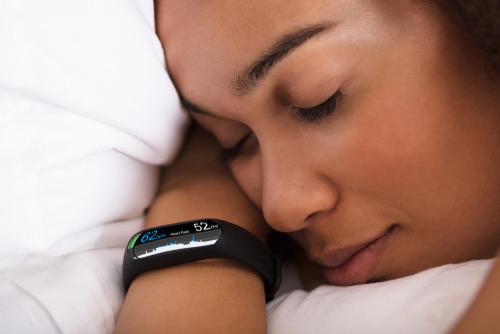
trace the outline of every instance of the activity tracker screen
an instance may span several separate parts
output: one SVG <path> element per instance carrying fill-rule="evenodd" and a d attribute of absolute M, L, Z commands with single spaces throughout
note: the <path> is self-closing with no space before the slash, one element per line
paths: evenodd
<path fill-rule="evenodd" d="M 128 248 L 134 248 L 134 253 L 136 257 L 141 258 L 152 256 L 158 254 L 184 249 L 207 246 L 215 244 L 221 236 L 221 228 L 218 223 L 210 220 L 201 220 L 187 223 L 177 224 L 148 230 L 136 235 L 130 240 Z"/>

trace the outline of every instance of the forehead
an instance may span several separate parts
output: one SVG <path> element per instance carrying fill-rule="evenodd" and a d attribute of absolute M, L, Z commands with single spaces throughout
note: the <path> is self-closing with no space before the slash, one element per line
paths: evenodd
<path fill-rule="evenodd" d="M 184 0 L 160 2 L 157 14 L 157 21 L 159 34 L 165 47 L 165 53 L 169 70 L 182 94 L 194 101 L 200 101 L 213 92 L 223 93 L 231 91 L 231 85 L 237 74 L 246 69 L 268 49 L 277 39 L 293 30 L 309 25 L 327 21 L 342 21 L 363 22 L 360 12 L 367 18 L 366 12 L 371 14 L 373 1 L 341 1 L 321 1 L 317 0 L 303 1 L 290 0 L 260 1 L 194 1 Z"/>

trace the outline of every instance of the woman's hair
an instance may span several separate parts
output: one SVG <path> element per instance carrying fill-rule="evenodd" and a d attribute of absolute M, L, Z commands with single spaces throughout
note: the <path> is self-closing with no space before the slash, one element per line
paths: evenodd
<path fill-rule="evenodd" d="M 439 0 L 439 4 L 454 21 L 469 37 L 472 42 L 480 49 L 484 56 L 488 67 L 497 78 L 500 74 L 500 0 Z"/>

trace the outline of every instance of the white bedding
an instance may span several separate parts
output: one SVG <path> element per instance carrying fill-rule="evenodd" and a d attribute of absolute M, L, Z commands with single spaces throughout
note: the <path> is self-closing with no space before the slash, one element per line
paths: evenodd
<path fill-rule="evenodd" d="M 165 72 L 161 46 L 154 33 L 152 0 L 0 0 L 0 222 L 2 229 L 0 248 L 0 324 L 2 333 L 110 333 L 122 301 L 121 266 L 123 250 L 129 237 L 142 226 L 145 209 L 153 199 L 157 186 L 160 166 L 172 160 L 178 148 L 186 123 L 173 87 Z M 463 308 L 484 276 L 489 262 L 484 261 L 449 267 L 442 267 L 408 278 L 386 283 L 348 288 L 321 287 L 308 294 L 299 289 L 285 295 L 268 305 L 270 333 L 354 333 L 441 332 Z M 287 283 L 295 276 L 289 273 Z"/>
<path fill-rule="evenodd" d="M 123 249 L 129 237 L 142 226 L 145 208 L 149 205 L 157 189 L 160 166 L 172 160 L 181 140 L 186 118 L 181 111 L 175 91 L 165 71 L 162 48 L 154 32 L 152 0 L 0 0 L 0 223 L 2 227 L 2 241 L 0 245 L 0 324 L 2 333 L 110 333 L 123 297 L 120 278 Z"/>

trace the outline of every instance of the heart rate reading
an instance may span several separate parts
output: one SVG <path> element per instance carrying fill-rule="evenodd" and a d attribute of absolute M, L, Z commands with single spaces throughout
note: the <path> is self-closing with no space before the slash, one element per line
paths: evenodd
<path fill-rule="evenodd" d="M 204 231 L 208 231 L 210 230 L 219 228 L 218 224 L 214 223 L 211 223 L 203 221 L 202 222 L 194 223 L 193 224 L 194 227 L 197 232 Z"/>
<path fill-rule="evenodd" d="M 208 246 L 215 244 L 218 240 L 221 234 L 220 228 L 217 225 L 214 229 L 202 230 L 199 232 L 191 233 L 179 236 L 166 238 L 161 240 L 157 240 L 143 244 L 137 245 L 134 250 L 135 256 L 141 258 L 152 256 L 157 254 L 191 248 Z"/>

